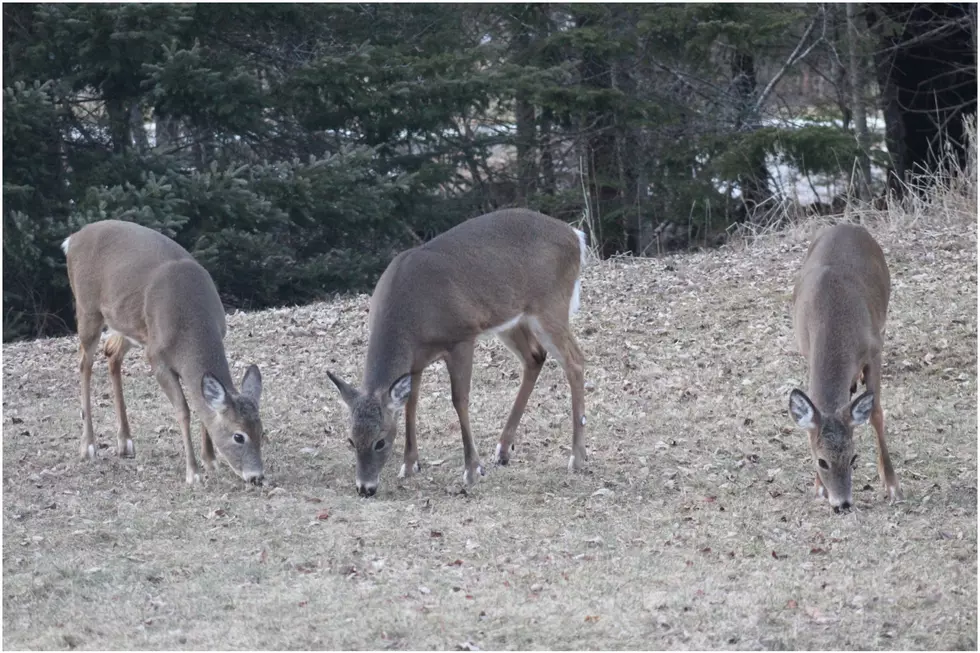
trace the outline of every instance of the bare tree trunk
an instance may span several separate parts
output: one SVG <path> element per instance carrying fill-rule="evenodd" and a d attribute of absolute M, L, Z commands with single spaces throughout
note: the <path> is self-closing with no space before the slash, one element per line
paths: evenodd
<path fill-rule="evenodd" d="M 142 112 L 138 101 L 134 101 L 129 110 L 130 129 L 137 152 L 141 154 L 145 154 L 149 148 L 147 132 L 144 123 Z"/>
<path fill-rule="evenodd" d="M 120 154 L 129 151 L 131 147 L 130 132 L 130 117 L 129 112 L 121 99 L 115 98 L 106 99 L 106 111 L 109 122 L 109 127 L 112 143 L 113 153 Z"/>
<path fill-rule="evenodd" d="M 539 130 L 540 135 L 538 145 L 540 152 L 540 162 L 543 192 L 548 195 L 554 195 L 556 188 L 556 177 L 552 146 L 552 130 L 553 118 L 551 109 L 542 109 Z"/>
<path fill-rule="evenodd" d="M 859 173 L 857 183 L 858 196 L 862 202 L 869 202 L 871 198 L 870 137 L 868 129 L 865 105 L 864 57 L 861 51 L 860 35 L 857 24 L 860 7 L 857 3 L 846 3 L 848 30 L 849 60 L 851 87 L 851 102 L 858 148 Z"/>
<path fill-rule="evenodd" d="M 535 109 L 526 90 L 519 90 L 516 97 L 515 110 L 517 126 L 517 133 L 518 201 L 521 206 L 527 206 L 529 197 L 533 192 L 536 178 L 535 151 Z"/>
<path fill-rule="evenodd" d="M 737 109 L 735 129 L 739 131 L 750 131 L 758 126 L 758 116 L 755 110 L 757 82 L 754 58 L 750 53 L 742 50 L 736 50 L 732 62 L 733 85 L 735 90 Z M 742 192 L 742 196 L 750 221 L 754 216 L 756 210 L 769 199 L 770 195 L 768 171 L 764 155 L 753 154 L 746 160 L 744 173 L 739 175 L 738 181 Z"/>

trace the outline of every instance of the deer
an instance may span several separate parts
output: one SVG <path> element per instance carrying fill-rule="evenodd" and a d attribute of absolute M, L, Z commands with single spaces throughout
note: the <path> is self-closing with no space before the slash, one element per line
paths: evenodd
<path fill-rule="evenodd" d="M 405 445 L 399 478 L 408 478 L 421 470 L 416 439 L 416 414 L 423 370 L 438 360 L 445 361 L 450 380 L 452 401 L 460 425 L 464 458 L 463 485 L 472 487 L 485 473 L 471 430 L 468 409 L 475 344 L 478 338 L 496 336 L 522 363 L 522 376 L 517 395 L 497 443 L 494 463 L 507 466 L 515 450 L 516 432 L 537 379 L 549 354 L 561 365 L 570 388 L 572 411 L 572 449 L 568 463 L 569 471 L 583 470 L 587 457 L 585 445 L 584 356 L 570 328 L 570 320 L 579 308 L 581 287 L 580 274 L 586 260 L 587 248 L 584 233 L 553 217 L 525 209 L 504 209 L 466 220 L 425 243 L 397 254 L 381 275 L 369 301 L 369 333 L 362 388 L 353 387 L 330 371 L 326 372 L 349 410 L 349 443 L 356 457 L 355 483 L 359 496 L 374 496 L 395 439 L 399 414 L 405 412 Z"/>
<path fill-rule="evenodd" d="M 83 461 L 95 459 L 96 449 L 91 410 L 91 374 L 103 326 L 110 332 L 102 351 L 107 358 L 118 425 L 116 454 L 121 457 L 136 456 L 122 390 L 121 368 L 126 352 L 135 345 L 143 348 L 157 382 L 175 409 L 183 441 L 188 485 L 202 482 L 194 453 L 190 428 L 190 406 L 201 420 L 202 461 L 206 470 L 217 471 L 216 453 L 245 482 L 260 486 L 264 478 L 260 447 L 264 433 L 258 407 L 263 384 L 258 366 L 248 366 L 239 391 L 234 387 L 223 343 L 226 332 L 225 310 L 210 274 L 178 243 L 155 230 L 127 221 L 105 220 L 88 224 L 62 241 L 75 306 L 80 353 L 80 375 L 82 434 L 79 454 Z"/>
<path fill-rule="evenodd" d="M 852 473 L 856 461 L 854 429 L 870 422 L 876 432 L 878 473 L 892 502 L 903 499 L 903 495 L 886 447 L 884 417 L 881 400 L 882 354 L 890 288 L 890 273 L 881 247 L 862 225 L 838 224 L 823 229 L 816 235 L 806 255 L 793 292 L 792 317 L 797 346 L 809 365 L 809 395 L 798 389 L 792 389 L 789 399 L 789 411 L 796 424 L 807 432 L 815 471 L 814 489 L 817 498 L 826 498 L 836 513 L 853 506 Z M 860 382 L 866 390 L 852 400 Z"/>

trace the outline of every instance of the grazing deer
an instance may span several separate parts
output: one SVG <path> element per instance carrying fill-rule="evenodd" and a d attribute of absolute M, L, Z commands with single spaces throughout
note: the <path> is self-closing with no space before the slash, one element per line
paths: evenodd
<path fill-rule="evenodd" d="M 523 363 L 522 383 L 497 445 L 495 463 L 506 466 L 514 449 L 514 437 L 528 400 L 548 353 L 555 357 L 563 367 L 571 392 L 573 424 L 572 451 L 568 466 L 571 471 L 581 469 L 585 462 L 584 357 L 569 327 L 570 316 L 579 308 L 580 274 L 586 254 L 585 235 L 562 221 L 529 210 L 507 209 L 470 219 L 424 244 L 396 255 L 378 281 L 369 305 L 369 338 L 362 391 L 327 372 L 350 411 L 351 425 L 349 442 L 356 451 L 356 485 L 360 495 L 373 496 L 396 437 L 398 412 L 405 408 L 405 455 L 399 477 L 408 477 L 419 470 L 415 423 L 422 371 L 434 361 L 444 359 L 450 376 L 452 400 L 460 422 L 464 457 L 464 484 L 473 485 L 484 472 L 470 429 L 468 406 L 475 341 L 482 335 L 496 335 Z"/>
<path fill-rule="evenodd" d="M 206 468 L 216 470 L 215 450 L 243 480 L 259 485 L 264 477 L 260 449 L 263 432 L 258 407 L 263 382 L 255 364 L 246 369 L 240 392 L 235 391 L 223 345 L 226 328 L 224 309 L 210 275 L 186 250 L 165 235 L 134 223 L 108 220 L 89 224 L 67 238 L 62 245 L 67 258 L 68 275 L 75 300 L 81 356 L 80 370 L 83 430 L 80 451 L 82 460 L 94 458 L 96 449 L 91 414 L 90 384 L 93 363 L 103 325 L 111 331 L 104 348 L 108 362 L 118 423 L 117 455 L 131 457 L 135 455 L 122 392 L 121 369 L 123 358 L 132 345 L 143 346 L 157 380 L 177 412 L 186 456 L 186 481 L 190 484 L 201 481 L 191 442 L 189 403 L 202 421 L 202 458 Z"/>
<path fill-rule="evenodd" d="M 852 503 L 852 470 L 856 460 L 853 433 L 855 427 L 871 422 L 877 434 L 878 472 L 892 501 L 902 499 L 902 494 L 886 448 L 883 410 L 881 404 L 882 349 L 890 288 L 890 275 L 882 250 L 864 227 L 848 224 L 840 224 L 822 229 L 810 246 L 793 294 L 793 323 L 799 350 L 809 363 L 809 396 L 797 388 L 790 393 L 789 410 L 797 425 L 807 431 L 816 472 L 815 489 L 817 497 L 826 496 L 834 510 L 848 509 Z M 859 381 L 864 383 L 866 391 L 851 402 Z"/>

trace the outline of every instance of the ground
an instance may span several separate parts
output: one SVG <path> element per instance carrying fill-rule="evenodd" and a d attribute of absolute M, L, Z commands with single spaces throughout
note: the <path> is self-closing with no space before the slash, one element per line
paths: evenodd
<path fill-rule="evenodd" d="M 788 314 L 792 283 L 816 224 L 711 251 L 653 260 L 620 259 L 591 265 L 584 274 L 582 310 L 572 324 L 587 357 L 588 471 L 566 472 L 571 436 L 569 392 L 559 367 L 549 361 L 532 396 L 511 466 L 491 468 L 494 445 L 519 384 L 519 366 L 498 341 L 484 341 L 478 349 L 469 413 L 488 474 L 476 487 L 461 493 L 462 449 L 443 365 L 427 371 L 419 410 L 420 476 L 397 480 L 401 439 L 372 500 L 357 497 L 344 408 L 325 371 L 359 382 L 366 345 L 366 295 L 303 307 L 229 316 L 226 344 L 236 381 L 253 361 L 263 370 L 266 485 L 248 488 L 225 468 L 188 488 L 174 414 L 137 350 L 126 359 L 124 383 L 136 445 L 136 459 L 115 458 L 114 417 L 104 359 L 96 366 L 94 417 L 101 449 L 94 463 L 76 460 L 80 433 L 76 338 L 39 340 L 3 346 L 3 647 L 18 649 L 452 649 L 975 649 L 977 645 L 977 255 L 975 217 L 972 223 L 884 222 L 871 225 L 892 269 L 893 291 L 886 337 L 883 398 L 890 451 L 907 500 L 892 506 L 882 497 L 871 427 L 859 428 L 854 510 L 839 515 L 812 496 L 813 466 L 804 436 L 789 419 L 788 393 L 806 383 L 805 361 L 796 353 Z"/>

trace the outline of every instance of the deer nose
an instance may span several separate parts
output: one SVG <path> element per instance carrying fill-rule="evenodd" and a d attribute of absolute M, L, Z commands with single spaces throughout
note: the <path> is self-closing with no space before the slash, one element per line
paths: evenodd
<path fill-rule="evenodd" d="M 375 495 L 377 490 L 377 484 L 367 484 L 357 481 L 357 489 L 359 494 L 364 497 L 370 497 Z"/>

